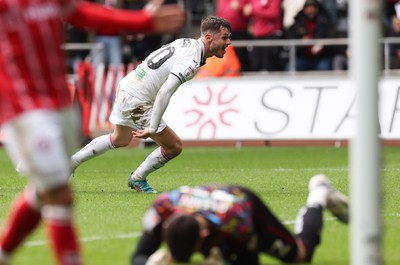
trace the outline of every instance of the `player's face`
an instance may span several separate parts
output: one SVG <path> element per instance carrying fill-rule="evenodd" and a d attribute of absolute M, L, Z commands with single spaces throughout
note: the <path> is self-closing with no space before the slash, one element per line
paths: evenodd
<path fill-rule="evenodd" d="M 229 38 L 231 33 L 230 32 L 227 28 L 221 26 L 220 30 L 219 32 L 212 35 L 211 36 L 210 47 L 210 51 L 212 54 L 212 56 L 217 56 L 215 57 L 221 58 L 223 57 L 226 51 L 225 50 L 231 43 L 230 39 Z"/>

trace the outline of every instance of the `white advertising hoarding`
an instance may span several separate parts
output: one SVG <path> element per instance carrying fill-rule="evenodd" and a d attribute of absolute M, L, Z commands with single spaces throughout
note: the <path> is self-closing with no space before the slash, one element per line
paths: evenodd
<path fill-rule="evenodd" d="M 353 136 L 354 126 L 354 112 L 355 88 L 348 79 L 333 76 L 332 79 L 324 78 L 292 78 L 288 76 L 279 79 L 257 78 L 193 80 L 182 85 L 173 96 L 164 116 L 164 120 L 172 127 L 183 140 L 213 140 L 306 139 L 348 139 Z M 400 79 L 383 79 L 380 84 L 380 111 L 381 137 L 385 139 L 400 139 L 400 107 L 398 102 L 400 83 Z"/>

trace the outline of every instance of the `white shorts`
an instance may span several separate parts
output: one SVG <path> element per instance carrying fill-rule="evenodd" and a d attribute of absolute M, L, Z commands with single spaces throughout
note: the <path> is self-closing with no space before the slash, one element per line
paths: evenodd
<path fill-rule="evenodd" d="M 5 146 L 8 153 L 15 166 L 20 165 L 21 173 L 29 178 L 29 182 L 35 186 L 39 192 L 48 191 L 66 184 L 72 172 L 70 158 L 78 146 L 79 127 L 80 121 L 76 111 L 69 109 L 62 111 L 38 110 L 25 113 L 10 121 L 3 124 L 3 128 L 5 135 Z"/>
<path fill-rule="evenodd" d="M 127 126 L 136 130 L 143 130 L 150 127 L 150 124 L 153 107 L 152 103 L 147 103 L 140 100 L 132 96 L 124 90 L 119 90 L 116 96 L 116 99 L 111 113 L 109 119 L 112 124 L 116 125 L 120 125 Z M 166 128 L 167 124 L 161 119 L 157 132 L 160 132 Z"/>

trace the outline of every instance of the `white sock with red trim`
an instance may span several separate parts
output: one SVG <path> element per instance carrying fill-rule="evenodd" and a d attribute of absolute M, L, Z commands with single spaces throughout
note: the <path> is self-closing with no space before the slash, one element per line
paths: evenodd
<path fill-rule="evenodd" d="M 170 159 L 169 159 L 163 154 L 162 149 L 163 148 L 159 147 L 158 148 L 148 155 L 146 159 L 143 161 L 132 175 L 132 177 L 136 180 L 146 179 L 149 174 L 164 166 Z"/>
<path fill-rule="evenodd" d="M 111 134 L 107 134 L 107 135 L 100 136 L 94 139 L 88 144 L 72 156 L 71 161 L 73 169 L 75 169 L 82 163 L 92 158 L 102 154 L 107 151 L 111 149 L 115 148 L 112 144 L 111 138 Z"/>

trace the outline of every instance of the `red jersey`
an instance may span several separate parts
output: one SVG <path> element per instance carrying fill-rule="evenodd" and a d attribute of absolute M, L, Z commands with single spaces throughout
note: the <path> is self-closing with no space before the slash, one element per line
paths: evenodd
<path fill-rule="evenodd" d="M 76 0 L 0 0 L 0 124 L 24 112 L 39 109 L 61 109 L 71 105 L 70 97 L 66 79 L 66 64 L 64 53 L 60 48 L 64 40 L 64 31 L 62 19 L 67 17 L 74 25 L 81 26 L 86 25 L 93 28 L 102 27 L 117 30 L 150 31 L 154 28 L 150 15 L 145 12 L 138 11 L 134 16 L 126 11 L 105 11 L 102 6 Z"/>
<path fill-rule="evenodd" d="M 64 0 L 0 0 L 0 120 L 0 124 L 26 111 L 37 109 L 59 109 L 70 105 L 70 98 L 66 80 L 66 69 L 64 55 L 60 47 L 64 40 L 64 33 L 62 21 L 63 10 L 72 10 L 76 1 Z"/>
<path fill-rule="evenodd" d="M 232 31 L 235 32 L 248 31 L 249 17 L 247 17 L 243 14 L 243 10 L 244 6 L 250 2 L 250 0 L 239 0 L 237 1 L 237 5 L 231 6 L 234 1 L 230 0 L 220 0 L 216 2 L 216 15 L 225 19 L 230 23 Z"/>
<path fill-rule="evenodd" d="M 252 0 L 252 13 L 251 15 L 253 19 L 253 36 L 258 38 L 262 38 L 270 36 L 282 30 L 281 7 L 281 0 Z"/>

